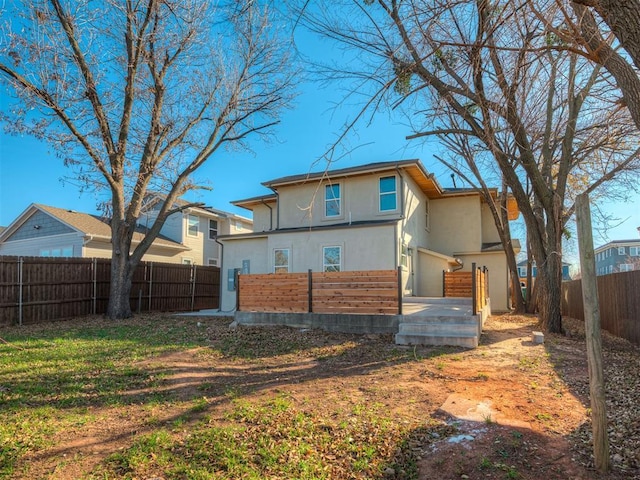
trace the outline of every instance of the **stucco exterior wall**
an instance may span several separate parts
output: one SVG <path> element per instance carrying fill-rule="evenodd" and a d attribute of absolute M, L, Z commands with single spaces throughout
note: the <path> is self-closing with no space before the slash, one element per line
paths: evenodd
<path fill-rule="evenodd" d="M 423 250 L 419 250 L 417 255 L 416 276 L 418 279 L 416 291 L 416 296 L 427 297 L 442 297 L 443 291 L 443 271 L 450 268 L 449 263 L 441 257 L 432 254 Z"/>
<path fill-rule="evenodd" d="M 469 271 L 474 261 L 479 267 L 486 266 L 489 270 L 489 294 L 491 301 L 491 307 L 493 312 L 503 312 L 509 310 L 509 293 L 508 270 L 506 262 L 506 255 L 502 252 L 493 252 L 489 253 L 481 253 L 458 256 L 464 260 L 464 266 L 463 270 Z"/>
<path fill-rule="evenodd" d="M 243 239 L 224 239 L 224 260 L 222 280 L 221 310 L 229 310 L 235 307 L 235 291 L 229 291 L 227 287 L 229 269 L 243 268 L 243 261 L 248 261 L 250 273 L 274 273 L 274 250 L 280 248 L 290 248 L 289 272 L 323 271 L 323 246 L 340 246 L 342 251 L 342 271 L 393 269 L 397 267 L 395 225 L 370 227 L 335 229 L 319 231 L 304 231 L 272 234 L 264 237 Z"/>
<path fill-rule="evenodd" d="M 480 206 L 480 198 L 475 194 L 474 196 L 449 197 L 442 199 L 431 200 L 430 241 L 427 248 L 450 256 L 455 252 L 468 252 L 479 251 L 482 243 L 482 218 Z"/>
<path fill-rule="evenodd" d="M 493 243 L 501 241 L 495 223 L 493 216 L 489 207 L 486 203 L 482 202 L 481 206 L 482 218 L 482 243 Z"/>
<path fill-rule="evenodd" d="M 30 238 L 24 238 L 13 241 L 7 241 L 0 244 L 0 255 L 19 256 L 41 256 L 41 250 L 63 249 L 67 250 L 71 248 L 73 253 L 72 257 L 81 257 L 83 240 L 82 236 L 76 232 L 63 234 Z"/>
<path fill-rule="evenodd" d="M 380 212 L 379 207 L 379 178 L 398 174 L 387 173 L 383 175 L 371 175 L 352 177 L 334 181 L 333 184 L 340 185 L 340 197 L 341 211 L 339 216 L 325 217 L 325 187 L 329 182 L 318 183 L 314 182 L 303 185 L 293 186 L 288 186 L 279 190 L 279 213 L 280 219 L 279 228 L 295 228 L 305 226 L 312 226 L 373 220 L 381 220 L 391 218 L 400 218 L 400 181 L 397 177 L 397 208 L 392 211 Z"/>
<path fill-rule="evenodd" d="M 277 224 L 277 207 L 275 202 L 267 204 L 270 206 L 260 205 L 253 207 L 253 232 L 265 232 L 276 228 Z"/>

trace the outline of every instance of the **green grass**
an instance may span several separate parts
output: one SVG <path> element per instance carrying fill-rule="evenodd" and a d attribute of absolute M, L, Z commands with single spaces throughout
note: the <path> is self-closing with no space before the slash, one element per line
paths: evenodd
<path fill-rule="evenodd" d="M 139 402 L 141 398 L 128 392 L 147 386 L 151 376 L 149 372 L 131 365 L 137 361 L 180 348 L 199 345 L 205 340 L 188 326 L 172 325 L 166 322 L 159 325 L 150 319 L 129 324 L 124 322 L 114 322 L 107 325 L 101 320 L 92 325 L 89 321 L 84 326 L 68 325 L 63 322 L 35 327 L 12 328 L 3 331 L 3 338 L 10 343 L 0 345 L 0 478 L 11 475 L 19 458 L 29 452 L 37 452 L 54 444 L 58 432 L 72 428 L 77 428 L 95 420 L 87 407 L 127 405 Z"/>
<path fill-rule="evenodd" d="M 337 478 L 372 478 L 380 475 L 386 468 L 405 432 L 384 416 L 379 405 L 356 405 L 348 421 L 337 423 L 331 418 L 318 417 L 316 413 L 299 409 L 287 396 L 280 396 L 260 404 L 255 404 L 242 400 L 233 400 L 233 408 L 227 416 L 228 424 L 224 425 L 203 422 L 192 429 L 186 438 L 177 436 L 172 440 L 169 432 L 158 432 L 142 438 L 125 451 L 111 456 L 103 472 L 106 478 L 142 478 L 163 475 L 167 478 L 211 479 L 229 479 L 244 478 L 251 479 L 274 478 L 314 479 Z"/>
<path fill-rule="evenodd" d="M 386 467 L 403 470 L 407 480 L 417 477 L 417 465 L 410 440 L 416 432 L 439 428 L 439 424 L 416 428 L 416 424 L 394 421 L 386 405 L 368 400 L 342 407 L 329 406 L 318 411 L 284 394 L 258 401 L 244 395 L 251 390 L 240 383 L 220 389 L 218 402 L 225 402 L 226 416 L 211 415 L 210 384 L 198 385 L 192 398 L 178 398 L 175 389 L 163 389 L 169 371 L 146 361 L 177 350 L 204 347 L 197 354 L 215 365 L 216 359 L 226 358 L 232 361 L 260 363 L 262 358 L 295 353 L 322 360 L 327 369 L 353 351 L 380 365 L 415 361 L 415 351 L 380 351 L 344 339 L 317 347 L 306 337 L 271 329 L 244 330 L 241 336 L 224 328 L 209 338 L 206 328 L 197 328 L 194 321 L 155 316 L 137 318 L 131 321 L 110 322 L 97 318 L 87 319 L 86 324 L 74 322 L 5 329 L 1 336 L 11 344 L 0 345 L 0 479 L 30 474 L 21 460 L 28 455 L 35 455 L 57 445 L 63 432 L 81 431 L 104 421 L 103 415 L 126 418 L 133 410 L 143 419 L 143 433 L 130 432 L 131 440 L 125 448 L 110 456 L 83 479 L 177 478 L 182 479 L 251 479 L 274 478 L 316 479 L 335 478 L 383 478 Z M 170 420 L 163 419 L 162 411 L 178 404 L 182 411 Z M 58 459 L 60 465 L 73 459 Z M 427 357 L 443 355 L 441 350 Z"/>

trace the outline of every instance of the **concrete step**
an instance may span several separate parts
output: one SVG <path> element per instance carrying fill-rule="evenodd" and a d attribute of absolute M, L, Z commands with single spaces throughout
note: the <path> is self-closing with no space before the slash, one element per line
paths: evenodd
<path fill-rule="evenodd" d="M 412 335 L 444 335 L 455 336 L 460 335 L 464 336 L 469 335 L 478 335 L 479 328 L 477 323 L 405 323 L 403 322 L 399 324 L 399 329 L 398 333 Z"/>
<path fill-rule="evenodd" d="M 438 305 L 472 305 L 472 299 L 468 297 L 412 297 L 403 297 L 403 303 L 420 303 Z"/>
<path fill-rule="evenodd" d="M 477 325 L 479 322 L 478 316 L 468 315 L 425 315 L 404 315 L 400 323 L 413 324 L 468 324 Z"/>
<path fill-rule="evenodd" d="M 444 335 L 426 335 L 404 334 L 398 333 L 395 337 L 395 343 L 399 345 L 418 345 L 441 346 L 441 345 L 462 347 L 467 348 L 475 348 L 478 346 L 479 338 L 477 335 L 463 336 L 459 335 L 453 336 L 442 334 Z"/>

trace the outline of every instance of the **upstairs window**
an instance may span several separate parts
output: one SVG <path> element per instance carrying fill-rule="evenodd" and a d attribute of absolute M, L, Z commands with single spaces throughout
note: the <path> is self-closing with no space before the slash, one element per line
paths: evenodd
<path fill-rule="evenodd" d="M 624 246 L 620 247 L 618 247 L 618 255 L 624 255 L 626 254 L 626 250 Z"/>
<path fill-rule="evenodd" d="M 290 270 L 289 261 L 290 255 L 290 251 L 287 247 L 282 249 L 274 249 L 274 273 L 288 273 Z"/>
<path fill-rule="evenodd" d="M 341 199 L 340 184 L 333 184 L 331 185 L 325 185 L 325 217 L 337 217 L 341 215 Z"/>
<path fill-rule="evenodd" d="M 632 256 L 640 256 L 640 247 L 630 247 L 630 251 L 629 255 Z"/>
<path fill-rule="evenodd" d="M 190 236 L 196 237 L 198 236 L 199 226 L 199 217 L 194 215 L 188 215 L 187 222 L 187 235 Z"/>
<path fill-rule="evenodd" d="M 323 247 L 323 272 L 337 272 L 341 271 L 341 246 L 329 246 L 327 247 Z"/>
<path fill-rule="evenodd" d="M 390 176 L 388 177 L 383 177 L 379 179 L 379 209 L 381 212 L 390 211 L 395 211 L 397 208 L 397 195 L 396 176 Z"/>
<path fill-rule="evenodd" d="M 211 220 L 210 218 L 209 223 L 209 239 L 214 239 L 217 237 L 218 233 L 218 221 L 216 220 Z"/>

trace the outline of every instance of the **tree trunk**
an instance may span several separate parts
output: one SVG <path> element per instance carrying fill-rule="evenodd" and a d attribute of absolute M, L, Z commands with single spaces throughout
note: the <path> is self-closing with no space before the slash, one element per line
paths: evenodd
<path fill-rule="evenodd" d="M 112 251 L 111 270 L 110 281 L 111 279 L 109 300 L 107 310 L 107 315 L 111 320 L 130 318 L 132 314 L 130 303 L 130 295 L 132 284 L 133 274 L 138 263 L 133 261 L 130 254 L 133 230 L 125 221 L 118 218 L 123 216 L 122 214 L 118 215 L 114 213 L 111 223 L 112 235 Z M 113 211 L 118 211 L 117 207 L 121 206 L 123 202 L 114 202 L 115 207 Z"/>
<path fill-rule="evenodd" d="M 130 292 L 131 292 L 133 272 L 127 255 L 113 255 L 111 263 L 110 289 L 107 315 L 111 320 L 130 318 L 132 315 L 130 304 Z"/>

